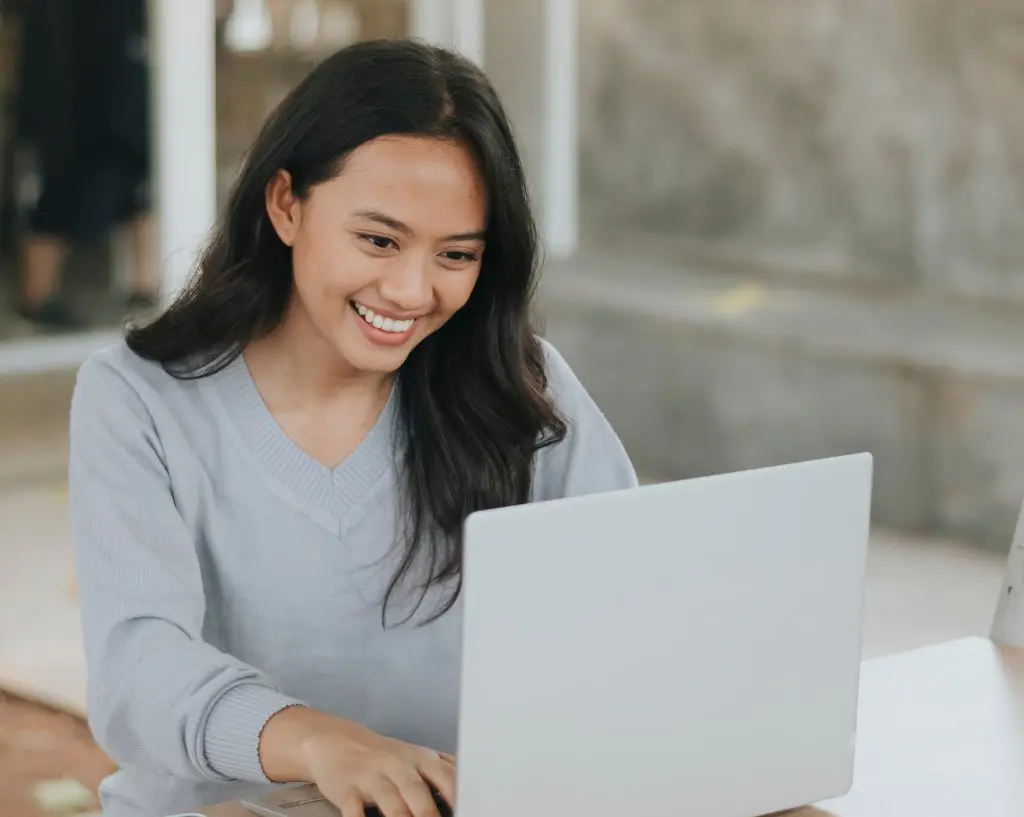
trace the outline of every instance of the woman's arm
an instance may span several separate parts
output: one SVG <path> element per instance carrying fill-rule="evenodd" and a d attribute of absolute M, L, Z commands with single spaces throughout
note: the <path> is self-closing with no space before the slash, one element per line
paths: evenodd
<path fill-rule="evenodd" d="M 314 782 L 349 817 L 362 815 L 364 803 L 376 803 L 385 817 L 440 817 L 428 783 L 450 801 L 454 793 L 454 760 L 427 749 L 383 737 L 356 723 L 316 711 L 281 693 L 262 672 L 209 645 L 201 638 L 206 602 L 195 543 L 176 507 L 160 441 L 145 403 L 120 373 L 101 358 L 94 358 L 81 369 L 72 405 L 70 480 L 72 523 L 77 555 L 77 574 L 89 677 L 89 722 L 100 745 L 120 764 L 186 777 L 257 782 Z"/>
<path fill-rule="evenodd" d="M 201 636 L 205 610 L 203 583 L 194 542 L 176 506 L 156 429 L 143 400 L 118 371 L 101 358 L 93 358 L 80 371 L 72 404 L 69 488 L 87 666 L 89 722 L 100 744 L 116 762 L 189 777 L 266 782 L 258 757 L 258 739 L 265 724 L 277 712 L 300 703 L 278 691 L 262 672 L 208 645 Z"/>

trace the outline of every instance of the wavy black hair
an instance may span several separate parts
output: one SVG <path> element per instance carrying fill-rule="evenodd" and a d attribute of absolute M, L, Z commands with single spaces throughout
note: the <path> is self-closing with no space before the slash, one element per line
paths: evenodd
<path fill-rule="evenodd" d="M 382 621 L 386 626 L 388 602 L 416 564 L 425 565 L 417 609 L 432 586 L 445 590 L 429 621 L 449 610 L 462 590 L 462 523 L 474 511 L 527 502 L 530 493 L 533 459 L 538 448 L 565 438 L 566 428 L 549 396 L 542 348 L 530 320 L 538 263 L 537 239 L 522 164 L 509 121 L 495 90 L 478 67 L 457 54 L 413 40 L 376 40 L 351 45 L 323 61 L 281 103 L 256 137 L 188 286 L 166 312 L 149 324 L 128 329 L 127 344 L 140 357 L 159 362 L 177 378 L 198 378 L 220 371 L 238 357 L 249 343 L 273 331 L 283 320 L 293 289 L 290 249 L 280 241 L 267 216 L 264 191 L 279 169 L 290 173 L 294 194 L 304 198 L 317 185 L 338 175 L 345 157 L 364 143 L 385 135 L 413 135 L 458 141 L 473 153 L 485 183 L 488 201 L 486 248 L 478 281 L 468 303 L 441 328 L 415 348 L 397 374 L 400 430 L 404 443 L 401 551 L 383 601 Z"/>

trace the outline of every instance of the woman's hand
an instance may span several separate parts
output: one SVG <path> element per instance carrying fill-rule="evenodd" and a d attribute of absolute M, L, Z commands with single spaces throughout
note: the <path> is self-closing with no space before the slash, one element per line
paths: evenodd
<path fill-rule="evenodd" d="M 453 757 L 422 747 L 381 736 L 358 724 L 302 707 L 292 707 L 276 714 L 266 725 L 260 740 L 260 759 L 267 777 L 276 782 L 303 782 L 316 784 L 323 795 L 341 810 L 343 817 L 364 817 L 366 805 L 375 805 L 384 817 L 441 817 L 431 789 L 436 790 L 447 804 L 454 804 L 455 766 Z"/>
<path fill-rule="evenodd" d="M 343 817 L 364 817 L 364 805 L 374 804 L 384 817 L 441 817 L 431 789 L 436 790 L 447 804 L 454 801 L 454 758 L 419 746 L 381 737 L 371 733 L 356 739 L 351 736 L 327 733 L 309 739 L 303 748 L 311 779 L 325 796 L 341 810 Z"/>

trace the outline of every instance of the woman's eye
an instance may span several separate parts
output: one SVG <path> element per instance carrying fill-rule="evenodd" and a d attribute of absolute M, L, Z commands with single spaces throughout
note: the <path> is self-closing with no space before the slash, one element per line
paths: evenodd
<path fill-rule="evenodd" d="M 363 240 L 369 242 L 375 249 L 385 250 L 393 248 L 396 244 L 392 239 L 387 237 L 369 234 L 366 234 L 361 236 Z"/>
<path fill-rule="evenodd" d="M 448 260 L 457 263 L 470 263 L 474 262 L 478 259 L 478 255 L 472 252 L 460 251 L 452 251 L 444 253 L 444 257 Z"/>

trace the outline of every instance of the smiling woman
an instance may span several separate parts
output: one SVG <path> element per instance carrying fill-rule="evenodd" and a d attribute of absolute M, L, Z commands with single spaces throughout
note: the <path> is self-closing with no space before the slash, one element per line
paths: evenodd
<path fill-rule="evenodd" d="M 120 769 L 102 788 L 106 817 L 181 812 L 231 796 L 244 783 L 312 781 L 349 817 L 375 802 L 386 817 L 437 817 L 436 796 L 452 801 L 459 676 L 463 522 L 477 510 L 635 486 L 633 467 L 613 431 L 561 357 L 530 326 L 538 251 L 521 163 L 502 105 L 479 68 L 450 52 L 408 40 L 353 45 L 325 61 L 278 107 L 257 138 L 189 286 L 163 315 L 88 361 L 80 372 L 72 408 L 70 490 L 89 678 L 90 724 Z"/>
<path fill-rule="evenodd" d="M 345 158 L 340 175 L 313 188 L 305 202 L 296 196 L 288 170 L 278 171 L 266 192 L 268 216 L 282 242 L 293 249 L 294 306 L 300 307 L 321 338 L 330 338 L 340 358 L 359 371 L 395 372 L 401 365 L 414 345 L 439 329 L 469 301 L 481 270 L 488 208 L 485 186 L 470 148 L 455 134 L 447 139 L 400 135 L 380 136 L 364 144 Z M 363 319 L 348 320 L 344 303 Z"/>

